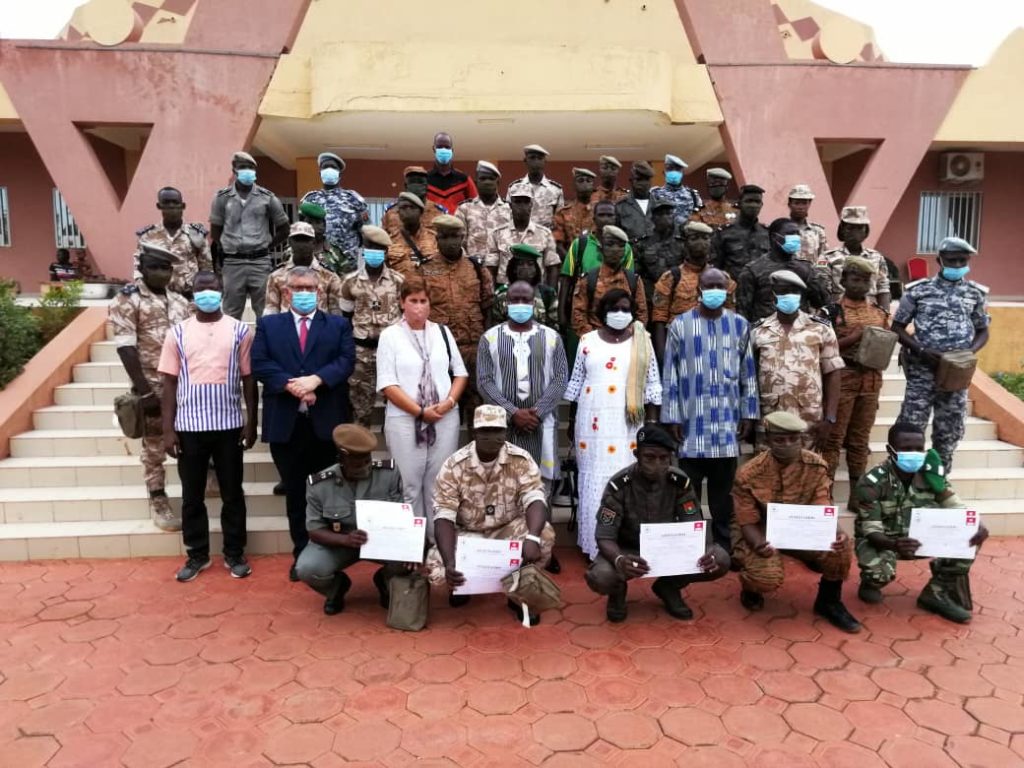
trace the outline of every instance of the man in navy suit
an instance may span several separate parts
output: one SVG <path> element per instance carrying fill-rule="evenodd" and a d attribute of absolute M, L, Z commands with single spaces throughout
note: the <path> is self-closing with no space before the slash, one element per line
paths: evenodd
<path fill-rule="evenodd" d="M 349 319 L 317 311 L 318 275 L 309 267 L 295 267 L 289 272 L 286 285 L 290 310 L 258 319 L 251 356 L 253 373 L 263 386 L 263 442 L 269 442 L 273 458 L 280 471 L 285 488 L 286 508 L 295 559 L 308 542 L 306 527 L 306 476 L 336 463 L 336 454 L 332 434 L 334 427 L 350 419 L 347 382 L 354 368 L 355 350 Z M 289 577 L 296 579 L 293 565 Z"/>

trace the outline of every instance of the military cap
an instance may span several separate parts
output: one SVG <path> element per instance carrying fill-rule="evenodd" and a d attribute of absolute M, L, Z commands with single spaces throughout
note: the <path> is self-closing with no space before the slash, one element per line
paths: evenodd
<path fill-rule="evenodd" d="M 798 184 L 792 187 L 788 195 L 788 199 L 809 200 L 816 199 L 808 184 Z"/>
<path fill-rule="evenodd" d="M 840 219 L 844 223 L 855 225 L 870 225 L 870 221 L 868 217 L 866 206 L 845 206 L 842 210 Z"/>
<path fill-rule="evenodd" d="M 355 424 L 339 424 L 332 432 L 332 438 L 336 447 L 347 452 L 361 454 L 372 453 L 377 447 L 377 440 L 375 436 L 368 428 Z"/>
<path fill-rule="evenodd" d="M 546 149 L 541 146 L 537 144 L 531 144 L 523 147 L 524 154 L 532 152 L 539 153 L 547 157 L 550 153 Z"/>
<path fill-rule="evenodd" d="M 965 240 L 959 237 L 951 236 L 943 239 L 940 244 L 938 249 L 940 253 L 957 253 L 976 254 L 978 251 Z"/>
<path fill-rule="evenodd" d="M 155 261 L 166 264 L 175 264 L 178 260 L 178 256 L 173 252 L 158 245 L 147 243 L 141 245 L 142 251 L 142 255 L 150 258 Z"/>
<path fill-rule="evenodd" d="M 510 199 L 516 197 L 523 197 L 533 199 L 533 195 L 532 186 L 528 183 L 513 183 L 509 188 L 507 197 Z"/>
<path fill-rule="evenodd" d="M 488 161 L 480 160 L 477 164 L 476 169 L 478 173 L 481 171 L 488 171 L 494 174 L 499 178 L 501 178 L 501 174 L 497 165 Z"/>
<path fill-rule="evenodd" d="M 847 270 L 870 276 L 876 274 L 876 269 L 874 264 L 864 258 L 855 256 L 847 256 L 844 260 L 842 272 L 846 272 Z"/>
<path fill-rule="evenodd" d="M 340 170 L 344 171 L 346 167 L 346 163 L 341 157 L 334 153 L 330 152 L 322 152 L 317 157 L 317 163 L 318 167 L 322 164 L 325 159 L 332 159 L 338 163 L 340 167 Z"/>
<path fill-rule="evenodd" d="M 670 154 L 666 154 L 664 158 L 664 162 L 666 166 L 671 165 L 680 167 L 685 169 L 689 166 L 682 159 L 677 156 Z"/>
<path fill-rule="evenodd" d="M 631 169 L 634 174 L 650 177 L 654 177 L 654 169 L 647 161 L 633 161 Z"/>
<path fill-rule="evenodd" d="M 765 192 L 764 188 L 754 184 L 747 184 L 740 187 L 739 192 L 741 196 L 745 194 L 759 194 L 763 195 Z"/>
<path fill-rule="evenodd" d="M 610 235 L 624 243 L 629 243 L 629 237 L 626 232 L 617 226 L 613 225 L 606 225 L 603 229 L 603 234 Z"/>
<path fill-rule="evenodd" d="M 425 203 L 415 194 L 407 191 L 403 191 L 399 193 L 397 202 L 406 201 L 413 203 L 423 211 L 425 208 Z"/>
<path fill-rule="evenodd" d="M 433 219 L 433 225 L 435 229 L 451 230 L 456 231 L 464 231 L 465 225 L 462 220 L 454 216 L 447 214 L 443 214 Z"/>
<path fill-rule="evenodd" d="M 509 249 L 513 257 L 520 256 L 534 258 L 538 259 L 542 258 L 542 254 L 536 247 L 523 243 L 511 245 Z"/>
<path fill-rule="evenodd" d="M 250 153 L 243 151 L 235 151 L 232 156 L 232 163 L 237 162 L 248 162 L 257 165 L 255 158 Z"/>
<path fill-rule="evenodd" d="M 597 174 L 593 171 L 587 168 L 573 167 L 572 172 L 574 177 L 578 176 L 582 176 L 594 179 L 596 179 Z"/>
<path fill-rule="evenodd" d="M 733 177 L 728 171 L 722 168 L 715 167 L 708 169 L 706 175 L 711 178 L 719 178 L 727 180 L 731 180 Z"/>
<path fill-rule="evenodd" d="M 696 232 L 710 235 L 714 233 L 713 228 L 702 222 L 698 221 L 688 221 L 684 227 L 684 231 Z"/>
<path fill-rule="evenodd" d="M 803 290 L 807 289 L 806 283 L 794 272 L 790 270 L 781 270 L 771 274 L 770 278 L 771 284 L 778 284 L 795 286 Z"/>
<path fill-rule="evenodd" d="M 657 425 L 648 424 L 642 427 L 637 433 L 636 441 L 637 449 L 648 447 L 660 447 L 673 452 L 677 449 L 676 443 L 666 431 Z"/>
<path fill-rule="evenodd" d="M 411 175 L 421 175 L 425 176 L 429 173 L 424 167 L 420 166 L 406 166 L 403 172 L 403 177 L 407 177 Z"/>
<path fill-rule="evenodd" d="M 507 413 L 504 408 L 496 405 L 482 405 L 477 407 L 474 413 L 473 429 L 488 428 L 507 428 Z"/>
<path fill-rule="evenodd" d="M 801 418 L 787 411 L 776 411 L 764 417 L 764 422 L 765 430 L 771 432 L 801 433 L 807 430 L 807 424 Z"/>
<path fill-rule="evenodd" d="M 676 205 L 672 199 L 666 196 L 658 195 L 654 195 L 651 197 L 650 208 L 653 211 L 663 208 L 668 208 L 675 209 Z"/>
<path fill-rule="evenodd" d="M 612 156 L 607 155 L 603 155 L 599 158 L 599 162 L 607 163 L 613 165 L 617 168 L 621 169 L 622 165 L 621 161 L 616 158 Z"/>
<path fill-rule="evenodd" d="M 326 220 L 326 210 L 322 205 L 307 201 L 303 201 L 299 207 L 299 213 L 310 218 L 321 220 Z"/>
<path fill-rule="evenodd" d="M 371 225 L 364 225 L 360 231 L 364 246 L 371 245 L 376 245 L 386 249 L 392 245 L 391 238 L 385 230 L 377 226 Z"/>
<path fill-rule="evenodd" d="M 312 225 L 307 222 L 300 221 L 291 224 L 289 232 L 289 237 L 304 237 L 313 238 L 316 236 Z"/>

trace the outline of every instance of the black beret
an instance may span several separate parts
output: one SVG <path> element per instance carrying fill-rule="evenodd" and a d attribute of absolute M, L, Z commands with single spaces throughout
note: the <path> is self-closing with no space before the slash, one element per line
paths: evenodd
<path fill-rule="evenodd" d="M 677 447 L 676 443 L 666 431 L 657 425 L 651 425 L 649 424 L 642 427 L 637 434 L 637 448 L 653 446 L 664 448 L 670 451 L 674 452 Z"/>

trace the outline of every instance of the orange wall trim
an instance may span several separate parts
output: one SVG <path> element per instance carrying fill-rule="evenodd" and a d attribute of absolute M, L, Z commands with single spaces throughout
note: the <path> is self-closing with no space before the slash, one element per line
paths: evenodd
<path fill-rule="evenodd" d="M 973 415 L 992 421 L 997 425 L 998 439 L 1024 448 L 1024 403 L 979 369 L 974 375 L 968 397 L 973 400 Z"/>
<path fill-rule="evenodd" d="M 53 404 L 53 389 L 71 381 L 73 365 L 89 361 L 91 344 L 105 339 L 107 314 L 106 307 L 88 307 L 28 362 L 23 373 L 0 392 L 0 459 L 10 456 L 10 441 L 13 436 L 32 429 L 33 410 Z"/>

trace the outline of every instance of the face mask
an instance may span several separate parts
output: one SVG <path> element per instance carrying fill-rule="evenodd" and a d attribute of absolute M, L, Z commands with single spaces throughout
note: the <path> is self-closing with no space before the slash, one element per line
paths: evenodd
<path fill-rule="evenodd" d="M 925 452 L 894 452 L 896 466 L 902 471 L 913 474 L 917 472 L 923 467 L 925 460 Z"/>
<path fill-rule="evenodd" d="M 450 163 L 453 157 L 453 151 L 451 148 L 437 147 L 434 151 L 436 161 L 440 164 L 443 165 Z"/>
<path fill-rule="evenodd" d="M 958 281 L 964 278 L 968 274 L 970 270 L 969 266 L 966 266 L 957 268 L 944 266 L 942 269 L 942 275 L 946 280 L 953 281 Z"/>
<path fill-rule="evenodd" d="M 632 313 L 624 311 L 615 311 L 607 313 L 605 322 L 608 327 L 615 330 L 622 330 L 628 327 L 633 321 L 633 317 Z"/>
<path fill-rule="evenodd" d="M 679 171 L 665 171 L 665 178 L 668 185 L 677 186 L 681 184 L 683 179 L 683 172 Z"/>
<path fill-rule="evenodd" d="M 801 302 L 801 294 L 786 294 L 784 295 L 776 295 L 775 300 L 776 308 L 784 314 L 793 314 L 799 310 Z"/>
<path fill-rule="evenodd" d="M 524 324 L 532 319 L 534 312 L 534 308 L 533 304 L 510 304 L 508 307 L 508 315 L 511 320 L 517 323 Z"/>
<path fill-rule="evenodd" d="M 316 308 L 317 302 L 317 293 L 314 291 L 297 291 L 292 293 L 291 304 L 295 311 L 303 315 L 311 312 Z"/>
<path fill-rule="evenodd" d="M 408 322 L 413 322 L 420 324 L 426 321 L 429 317 L 430 309 L 429 304 L 408 304 L 403 311 L 404 317 Z"/>
<path fill-rule="evenodd" d="M 365 264 L 372 268 L 377 268 L 383 265 L 385 258 L 385 251 L 376 249 L 364 249 L 363 254 Z"/>
<path fill-rule="evenodd" d="M 320 177 L 323 184 L 330 185 L 336 185 L 340 180 L 341 174 L 338 169 L 330 167 L 325 167 L 320 170 Z"/>
<path fill-rule="evenodd" d="M 252 169 L 240 169 L 236 171 L 236 177 L 238 182 L 245 186 L 253 186 L 256 180 L 256 170 Z"/>
<path fill-rule="evenodd" d="M 781 247 L 783 251 L 788 254 L 794 254 L 799 252 L 801 247 L 801 237 L 797 234 L 784 235 L 784 240 Z"/>
<path fill-rule="evenodd" d="M 214 290 L 203 290 L 195 293 L 193 299 L 195 304 L 200 311 L 206 313 L 214 313 L 220 310 L 222 301 L 222 292 Z"/>
<path fill-rule="evenodd" d="M 727 290 L 723 289 L 703 289 L 701 293 L 701 301 L 704 306 L 712 310 L 720 308 L 725 303 L 727 296 Z"/>

